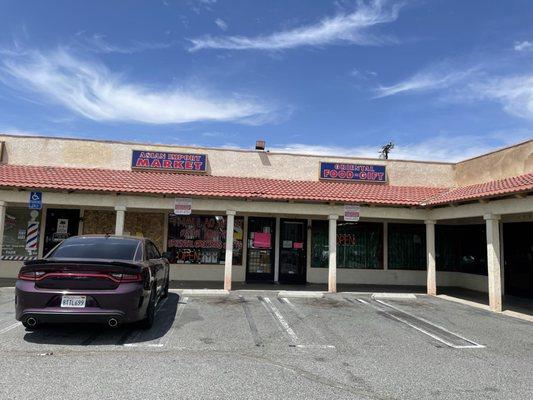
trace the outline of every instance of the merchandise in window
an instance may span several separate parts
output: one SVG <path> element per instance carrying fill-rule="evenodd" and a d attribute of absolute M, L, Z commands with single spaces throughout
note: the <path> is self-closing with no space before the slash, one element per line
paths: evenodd
<path fill-rule="evenodd" d="M 26 260 L 35 259 L 38 253 L 40 232 L 40 223 L 41 213 L 37 210 L 30 210 L 26 208 L 14 208 L 8 207 L 6 210 L 3 241 L 2 252 L 2 259 L 7 260 Z"/>
<path fill-rule="evenodd" d="M 167 246 L 167 251 L 171 254 L 170 263 L 187 264 L 224 264 L 225 260 L 226 226 L 226 216 L 220 216 L 200 215 L 182 216 L 171 214 L 169 216 Z M 241 217 L 235 217 L 234 227 L 233 254 L 233 265 L 242 265 L 243 233 L 244 219 Z"/>

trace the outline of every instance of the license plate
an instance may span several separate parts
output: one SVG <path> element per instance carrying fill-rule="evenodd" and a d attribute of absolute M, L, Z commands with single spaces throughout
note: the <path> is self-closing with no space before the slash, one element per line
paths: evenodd
<path fill-rule="evenodd" d="M 84 308 L 86 303 L 86 296 L 75 296 L 64 295 L 62 298 L 61 303 L 61 307 L 78 308 Z"/>

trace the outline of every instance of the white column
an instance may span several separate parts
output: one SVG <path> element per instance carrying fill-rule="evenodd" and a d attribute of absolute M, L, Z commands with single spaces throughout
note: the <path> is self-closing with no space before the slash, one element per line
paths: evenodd
<path fill-rule="evenodd" d="M 125 215 L 126 207 L 124 206 L 116 206 L 115 208 L 116 214 L 116 218 L 115 235 L 123 235 L 124 231 L 124 227 Z"/>
<path fill-rule="evenodd" d="M 500 252 L 500 233 L 499 224 L 500 216 L 498 215 L 488 214 L 484 216 L 486 224 L 487 248 L 488 283 L 489 299 L 489 305 L 492 311 L 501 312 L 502 310 L 502 276 Z"/>
<path fill-rule="evenodd" d="M 329 218 L 329 260 L 328 283 L 328 291 L 331 293 L 336 293 L 337 289 L 336 269 L 337 259 L 337 225 L 338 215 L 329 215 L 328 220 Z"/>
<path fill-rule="evenodd" d="M 226 213 L 227 217 L 226 230 L 226 240 L 225 259 L 224 282 L 224 290 L 230 291 L 232 283 L 232 271 L 233 249 L 234 218 L 236 212 L 228 210 Z"/>
<path fill-rule="evenodd" d="M 436 270 L 435 243 L 435 220 L 425 220 L 426 228 L 426 238 L 427 260 L 427 294 L 432 295 L 437 295 Z"/>
<path fill-rule="evenodd" d="M 2 254 L 2 249 L 4 234 L 5 219 L 6 211 L 6 204 L 4 201 L 0 201 L 0 258 Z"/>

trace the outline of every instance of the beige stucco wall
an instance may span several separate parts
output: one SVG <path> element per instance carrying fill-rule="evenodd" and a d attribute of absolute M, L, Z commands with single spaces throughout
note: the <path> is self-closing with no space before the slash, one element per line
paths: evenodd
<path fill-rule="evenodd" d="M 0 141 L 6 142 L 2 161 L 10 164 L 100 168 L 126 170 L 130 169 L 132 149 L 143 150 L 208 154 L 208 173 L 217 176 L 236 176 L 294 180 L 318 180 L 320 161 L 331 162 L 360 163 L 383 165 L 387 166 L 388 177 L 390 185 L 442 187 L 453 187 L 453 165 L 446 163 L 403 161 L 340 157 L 315 156 L 266 152 L 175 146 L 147 145 L 132 143 L 93 141 L 70 139 L 31 137 L 0 135 Z"/>
<path fill-rule="evenodd" d="M 533 172 L 533 140 L 474 158 L 457 163 L 454 167 L 455 177 L 455 186 L 462 186 L 474 184 L 511 177 Z"/>

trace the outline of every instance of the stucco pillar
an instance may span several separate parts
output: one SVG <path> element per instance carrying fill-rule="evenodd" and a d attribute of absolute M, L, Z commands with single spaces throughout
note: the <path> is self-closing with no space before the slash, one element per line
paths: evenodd
<path fill-rule="evenodd" d="M 116 218 L 115 235 L 123 235 L 124 231 L 124 227 L 125 215 L 126 207 L 124 206 L 116 206 L 115 208 L 116 214 Z"/>
<path fill-rule="evenodd" d="M 501 312 L 502 310 L 502 275 L 500 251 L 500 230 L 499 223 L 500 217 L 499 215 L 487 214 L 484 218 L 486 225 L 487 247 L 488 284 L 489 298 L 489 305 L 492 311 Z"/>
<path fill-rule="evenodd" d="M 236 212 L 228 210 L 226 213 L 227 217 L 226 230 L 226 238 L 225 259 L 224 282 L 224 290 L 230 291 L 232 283 L 232 271 L 233 249 L 234 218 Z"/>
<path fill-rule="evenodd" d="M 329 260 L 328 283 L 328 291 L 331 293 L 336 293 L 337 291 L 336 267 L 337 265 L 337 225 L 338 215 L 329 215 L 328 220 L 329 218 Z"/>
<path fill-rule="evenodd" d="M 6 210 L 6 204 L 4 201 L 0 201 L 0 258 L 2 254 L 2 251 L 3 241 L 4 235 L 5 220 Z"/>
<path fill-rule="evenodd" d="M 426 242 L 427 264 L 427 294 L 432 295 L 437 295 L 436 270 L 435 241 L 435 220 L 425 220 L 426 228 Z"/>

